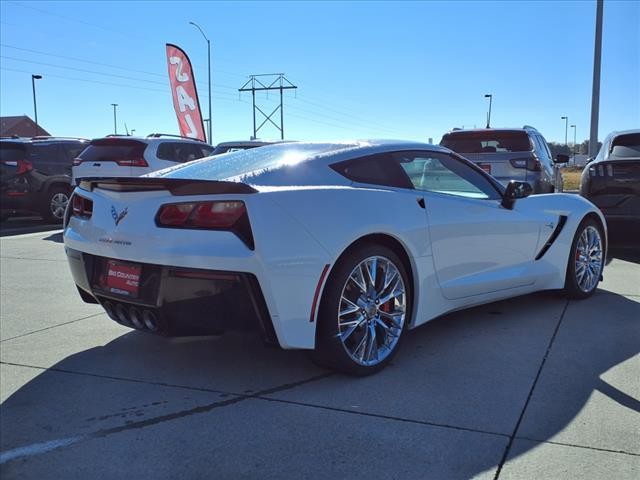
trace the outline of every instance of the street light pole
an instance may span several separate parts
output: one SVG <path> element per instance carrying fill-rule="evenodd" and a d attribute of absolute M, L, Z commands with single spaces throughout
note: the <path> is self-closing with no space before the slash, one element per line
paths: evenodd
<path fill-rule="evenodd" d="M 599 112 L 600 88 L 601 66 L 602 33 L 603 13 L 603 0 L 596 0 L 596 17 L 595 34 L 594 55 L 592 93 L 591 114 L 590 132 L 588 154 L 591 158 L 595 157 L 597 153 Z"/>
<path fill-rule="evenodd" d="M 565 146 L 569 145 L 568 144 L 567 142 L 568 126 L 568 117 L 566 116 L 562 116 L 561 119 L 565 120 Z"/>
<path fill-rule="evenodd" d="M 489 98 L 489 108 L 487 118 L 486 128 L 490 128 L 491 111 L 492 103 L 492 94 L 485 94 L 484 96 L 485 98 Z"/>
<path fill-rule="evenodd" d="M 35 84 L 35 80 L 43 79 L 41 75 L 34 75 L 33 73 L 31 77 L 32 81 L 33 100 L 34 106 L 35 128 L 35 136 L 39 135 L 38 134 L 38 125 L 37 106 L 36 97 Z"/>
<path fill-rule="evenodd" d="M 576 125 L 574 124 L 570 126 L 570 127 L 574 129 L 574 137 L 573 148 L 573 152 L 574 166 L 575 164 L 575 156 L 577 152 L 576 145 Z"/>
<path fill-rule="evenodd" d="M 197 28 L 205 39 L 207 43 L 208 67 L 208 114 L 209 118 L 208 125 L 208 139 L 209 143 L 212 143 L 212 105 L 211 82 L 211 50 L 210 41 L 204 33 L 200 26 L 193 22 L 188 22 Z"/>
<path fill-rule="evenodd" d="M 116 109 L 118 106 L 118 104 L 113 103 L 111 104 L 113 107 L 114 127 L 114 135 L 117 135 L 117 126 L 116 113 Z"/>

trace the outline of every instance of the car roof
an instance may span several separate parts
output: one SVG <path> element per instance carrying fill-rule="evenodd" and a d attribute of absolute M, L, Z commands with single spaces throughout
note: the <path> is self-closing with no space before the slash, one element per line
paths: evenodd
<path fill-rule="evenodd" d="M 44 144 L 49 143 L 72 142 L 81 142 L 79 143 L 89 142 L 89 140 L 84 138 L 64 137 L 36 137 L 32 138 L 28 137 L 0 137 L 0 142 L 4 143 L 27 144 Z"/>
<path fill-rule="evenodd" d="M 640 129 L 630 129 L 628 130 L 614 131 L 609 134 L 608 137 L 610 138 L 614 138 L 622 135 L 633 134 L 640 134 Z"/>
<path fill-rule="evenodd" d="M 275 144 L 280 143 L 290 143 L 295 141 L 289 140 L 240 140 L 236 141 L 229 141 L 221 142 L 216 145 L 216 148 L 221 147 L 229 147 L 258 146 L 262 146 Z"/>
<path fill-rule="evenodd" d="M 206 142 L 202 140 L 177 135 L 165 134 L 152 134 L 145 136 L 141 136 L 112 134 L 101 137 L 96 137 L 90 140 L 92 141 L 105 140 L 111 140 L 115 141 L 120 140 L 132 140 L 145 143 L 162 142 L 174 142 L 195 143 L 211 146 Z"/>
<path fill-rule="evenodd" d="M 446 135 L 453 134 L 457 135 L 461 134 L 470 133 L 500 132 L 533 132 L 538 133 L 537 129 L 533 127 L 525 125 L 524 127 L 520 128 L 517 127 L 511 128 L 504 127 L 500 128 L 483 128 L 465 129 L 461 129 L 455 128 L 445 133 Z"/>

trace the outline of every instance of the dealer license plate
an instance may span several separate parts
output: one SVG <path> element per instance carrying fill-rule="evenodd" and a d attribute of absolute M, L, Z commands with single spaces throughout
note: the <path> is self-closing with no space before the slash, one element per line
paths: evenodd
<path fill-rule="evenodd" d="M 111 293 L 135 298 L 138 296 L 140 281 L 142 267 L 140 265 L 117 260 L 107 259 L 105 263 L 98 282 L 103 289 Z"/>

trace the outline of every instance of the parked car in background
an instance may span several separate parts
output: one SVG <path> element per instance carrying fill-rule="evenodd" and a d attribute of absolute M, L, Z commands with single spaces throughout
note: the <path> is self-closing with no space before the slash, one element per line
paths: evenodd
<path fill-rule="evenodd" d="M 462 155 L 476 164 L 499 181 L 504 185 L 508 184 L 510 180 L 515 180 L 529 183 L 532 187 L 534 193 L 550 193 L 563 191 L 563 179 L 558 165 L 567 163 L 569 159 L 568 155 L 559 154 L 553 160 L 546 139 L 534 128 L 530 126 L 525 126 L 520 129 L 473 129 L 467 130 L 455 129 L 445 134 L 439 144 Z"/>
<path fill-rule="evenodd" d="M 631 233 L 640 239 L 640 129 L 614 132 L 608 135 L 602 145 L 595 159 L 588 164 L 582 172 L 580 192 L 582 196 L 588 199 L 602 211 L 613 233 Z"/>
<path fill-rule="evenodd" d="M 217 155 L 225 153 L 229 153 L 241 150 L 246 150 L 259 147 L 273 144 L 278 143 L 285 143 L 288 141 L 282 140 L 248 140 L 242 141 L 234 141 L 222 142 L 217 145 L 211 155 Z"/>
<path fill-rule="evenodd" d="M 73 161 L 73 185 L 77 184 L 79 179 L 89 177 L 121 177 L 140 176 L 151 172 L 191 161 L 211 155 L 214 148 L 210 145 L 204 142 L 186 137 L 155 133 L 146 137 L 120 136 L 114 135 L 92 140 L 86 149 Z"/>
<path fill-rule="evenodd" d="M 49 137 L 36 137 L 32 138 L 0 138 L 0 169 L 1 219 L 5 220 L 11 215 L 29 213 L 40 214 L 47 222 L 61 222 L 72 190 L 70 183 L 73 159 L 90 143 L 84 139 Z"/>

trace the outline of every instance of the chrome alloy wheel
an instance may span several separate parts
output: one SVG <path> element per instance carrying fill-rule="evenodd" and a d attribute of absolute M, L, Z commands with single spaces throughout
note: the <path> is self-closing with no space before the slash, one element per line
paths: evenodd
<path fill-rule="evenodd" d="M 575 260 L 575 272 L 577 285 L 583 292 L 587 293 L 593 290 L 597 284 L 600 278 L 602 270 L 603 253 L 601 235 L 597 228 L 588 225 L 581 233 L 576 245 Z"/>
<path fill-rule="evenodd" d="M 51 197 L 50 204 L 50 210 L 53 216 L 58 219 L 62 219 L 64 216 L 65 210 L 69 201 L 69 196 L 64 193 L 56 193 Z"/>
<path fill-rule="evenodd" d="M 403 331 L 406 315 L 406 289 L 400 270 L 388 259 L 381 256 L 374 256 L 362 260 L 353 270 L 347 279 L 341 294 L 338 315 L 338 335 L 346 351 L 353 361 L 364 366 L 373 366 L 383 361 L 395 348 Z"/>

